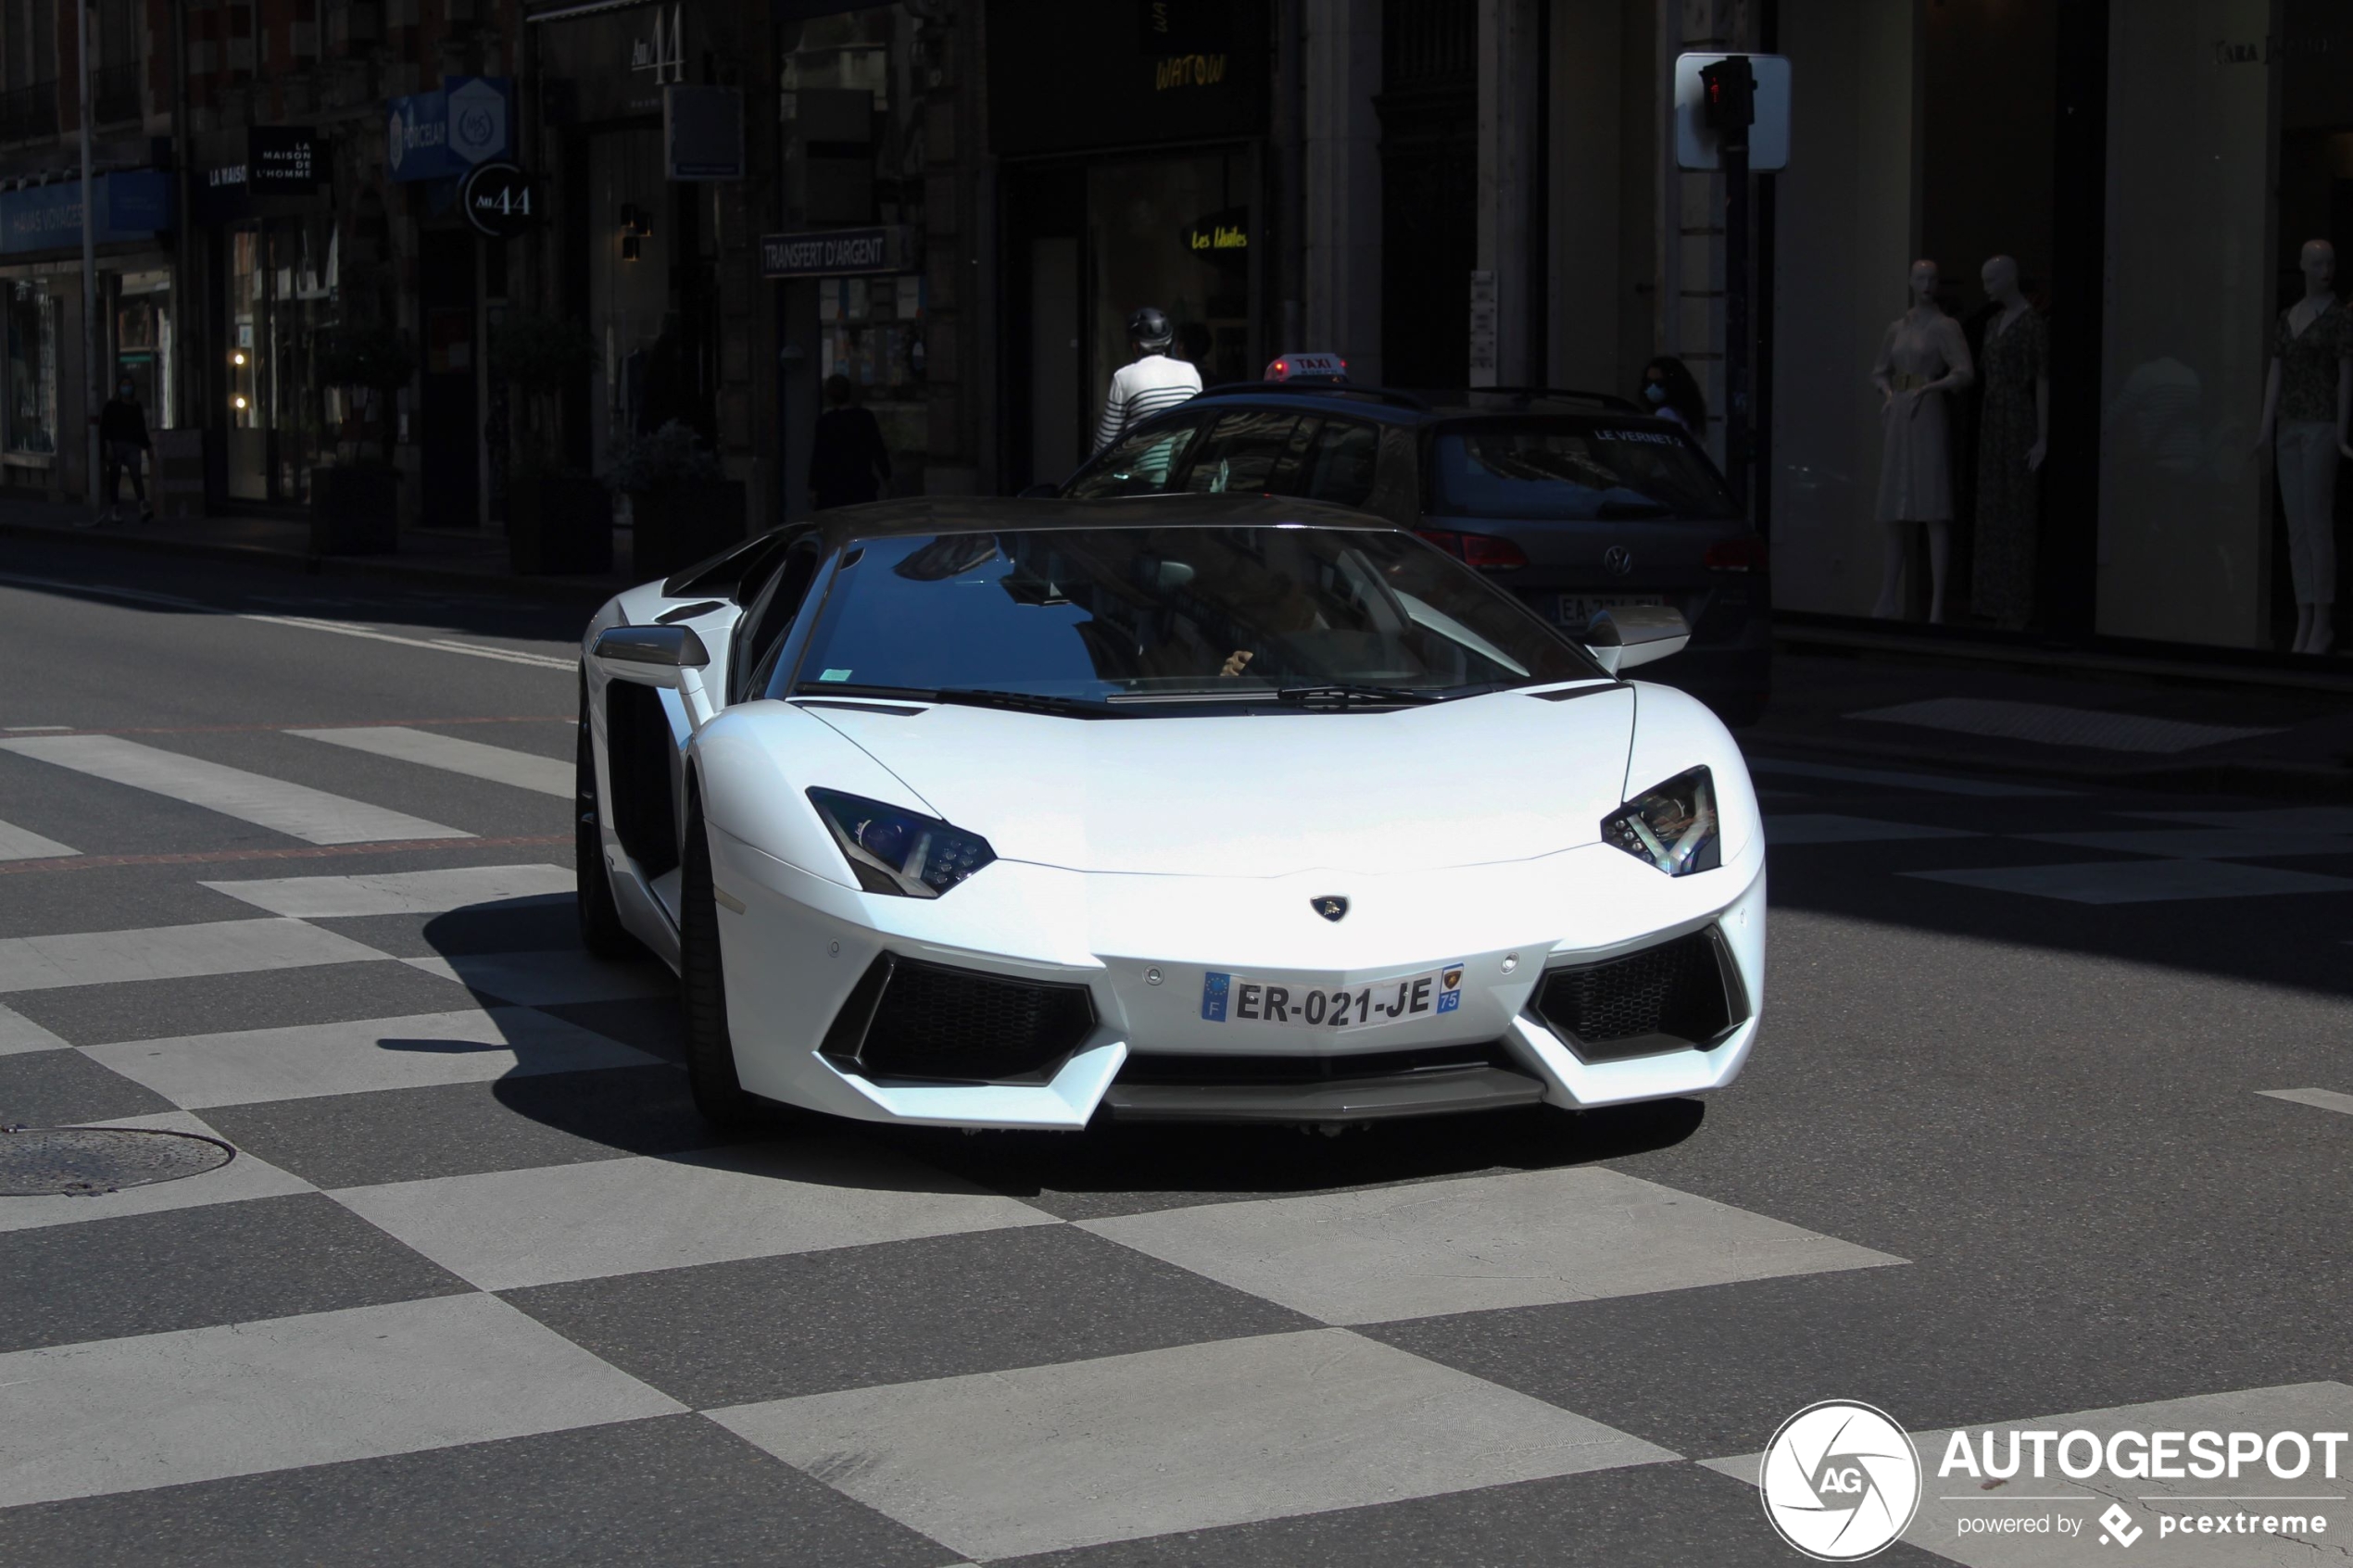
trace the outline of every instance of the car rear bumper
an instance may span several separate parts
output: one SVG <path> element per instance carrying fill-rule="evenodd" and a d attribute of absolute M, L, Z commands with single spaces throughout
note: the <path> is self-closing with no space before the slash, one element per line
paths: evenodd
<path fill-rule="evenodd" d="M 859 1120 L 978 1127 L 1079 1129 L 1100 1111 L 1138 1120 L 1354 1122 L 1537 1103 L 1579 1108 L 1702 1092 L 1731 1082 L 1751 1048 L 1763 997 L 1764 890 L 1762 836 L 1753 830 L 1718 870 L 1671 880 L 1617 849 L 1596 844 L 1527 861 L 1385 877 L 1323 872 L 1267 879 L 1090 874 L 1002 861 L 940 901 L 876 897 L 798 871 L 720 833 L 713 835 L 731 1026 L 743 1086 L 765 1098 Z M 1726 1009 L 1718 1026 L 1592 1047 L 1544 1015 L 1538 997 L 1553 974 L 1695 935 L 1720 947 Z M 1460 970 L 1453 1005 L 1391 1018 L 1341 1029 L 1248 1021 L 1207 1005 L 1213 976 L 1394 1001 L 1415 975 Z M 957 1080 L 953 1068 L 979 1017 L 1056 1020 L 1029 1055 L 985 1046 L 987 1081 Z M 893 985 L 876 974 L 912 973 L 930 1011 L 889 1018 Z M 1345 883 L 1355 907 L 1338 925 L 1315 920 L 1308 900 Z"/>

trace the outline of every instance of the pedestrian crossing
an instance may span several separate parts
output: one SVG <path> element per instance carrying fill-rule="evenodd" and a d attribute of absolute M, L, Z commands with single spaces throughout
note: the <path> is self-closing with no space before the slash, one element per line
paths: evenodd
<path fill-rule="evenodd" d="M 508 748 L 406 726 L 379 727 L 291 730 L 289 734 L 384 758 L 443 770 L 459 775 L 513 786 L 564 798 L 573 796 L 575 784 L 572 762 L 530 755 Z"/>
<path fill-rule="evenodd" d="M 465 831 L 314 788 L 116 736 L 86 734 L 0 741 L 0 750 L 205 809 L 318 846 L 399 840 L 444 840 L 473 836 Z"/>
<path fill-rule="evenodd" d="M 94 1121 L 226 1137 L 240 1153 L 214 1174 L 93 1197 L 0 1200 L 0 1267 L 36 1239 L 53 1273 L 94 1249 L 157 1248 L 157 1225 L 210 1259 L 254 1258 L 287 1308 L 272 1313 L 219 1281 L 101 1336 L 0 1309 L 0 1383 L 12 1396 L 0 1449 L 0 1507 L 112 1503 L 325 1466 L 366 1466 L 423 1452 L 690 1416 L 851 1503 L 847 1537 L 925 1542 L 918 1561 L 986 1560 L 1681 1461 L 1660 1443 L 1357 1332 L 1385 1323 L 1904 1264 L 1901 1258 L 1608 1170 L 1565 1168 L 1207 1205 L 1189 1201 L 1081 1223 L 849 1125 L 726 1145 L 697 1123 L 679 1147 L 643 1153 L 603 1140 L 548 1155 L 573 1104 L 614 1079 L 640 1123 L 684 1104 L 673 1032 L 633 1046 L 547 1010 L 589 996 L 675 1006 L 661 973 L 535 947 L 399 958 L 321 923 L 442 922 L 478 908 L 554 903 L 553 866 L 513 865 L 206 883 L 261 916 L 0 946 L 0 989 L 19 1030 L 170 1107 Z M 440 1012 L 117 1040 L 57 997 L 170 972 L 223 974 L 242 963 L 290 988 L 274 1005 L 301 1012 L 348 992 L 352 964 L 396 965 L 467 991 L 471 1004 Z M 773 1329 L 716 1336 L 680 1325 L 750 1314 L 837 1336 L 842 1273 L 936 1279 L 951 1257 L 959 1303 L 996 1297 L 1007 1329 L 963 1335 L 958 1308 L 900 1290 L 853 1298 L 902 1316 L 862 1352 L 780 1355 Z M 292 1273 L 298 1256 L 332 1282 Z"/>
<path fill-rule="evenodd" d="M 79 855 L 79 851 L 69 846 L 6 822 L 0 822 L 0 861 L 38 859 L 66 858 Z"/>
<path fill-rule="evenodd" d="M 416 1540 L 463 1518 L 497 1530 L 541 1494 L 561 1503 L 484 1561 L 578 1561 L 582 1534 L 650 1532 L 667 1561 L 849 1561 L 928 1568 L 1047 1554 L 1074 1568 L 1157 1553 L 1172 1562 L 1347 1561 L 1438 1561 L 1516 1510 L 1574 1548 L 1611 1517 L 1718 1520 L 1731 1550 L 1591 1549 L 1590 1562 L 1771 1560 L 1747 1456 L 1692 1434 L 1692 1356 L 1785 1314 L 1803 1327 L 1744 1356 L 1821 1398 L 1849 1359 L 1838 1336 L 1947 1260 L 1794 1200 L 1779 1183 L 1572 1160 L 1568 1135 L 1453 1128 L 1452 1157 L 1342 1176 L 1347 1144 L 1303 1139 L 1289 1180 L 1261 1180 L 1268 1135 L 1188 1129 L 1182 1178 L 1152 1190 L 1137 1140 L 1110 1144 L 1116 1190 L 1063 1191 L 1026 1175 L 1014 1135 L 948 1136 L 805 1123 L 727 1140 L 694 1114 L 684 1087 L 673 981 L 660 966 L 598 961 L 573 946 L 572 869 L 489 843 L 520 799 L 569 833 L 569 721 L 530 727 L 306 726 L 247 755 L 159 736 L 21 734 L 0 738 L 0 802 L 94 859 L 138 842 L 142 809 L 205 809 L 242 843 L 388 850 L 385 859 L 141 868 L 116 902 L 72 902 L 73 919 L 0 935 L 0 1120 L 146 1127 L 222 1138 L 237 1157 L 205 1176 L 92 1196 L 0 1198 L 0 1563 L 113 1561 L 93 1543 L 175 1541 L 192 1562 L 334 1562 L 361 1518 Z M 1904 895 L 2097 905 L 2047 874 L 2078 862 L 2177 880 L 2167 898 L 2212 897 L 2210 872 L 2353 879 L 2353 821 L 2319 809 L 2150 810 L 2151 802 L 1876 769 L 1768 769 L 1776 879 L 1855 862 Z M 2239 1103 L 2330 1126 L 2353 1095 L 2242 1086 Z M 2247 1410 L 2336 1412 L 2334 1386 L 2243 1381 Z M 1654 1321 L 1701 1326 L 1617 1382 L 1593 1370 Z M 297 743 L 364 770 L 281 790 L 264 769 Z M 39 779 L 125 792 L 67 823 L 39 813 Z M 1923 1391 L 1898 1413 L 1938 1428 L 1993 1413 L 1947 1391 Z M 1948 1515 L 1908 1539 L 1955 1562 L 2027 1561 L 1971 1555 Z M 405 816 L 414 779 L 438 777 L 435 818 Z M 2046 872 L 2043 886 L 1957 881 L 2001 870 Z M 743 1521 L 742 1551 L 688 1529 Z"/>

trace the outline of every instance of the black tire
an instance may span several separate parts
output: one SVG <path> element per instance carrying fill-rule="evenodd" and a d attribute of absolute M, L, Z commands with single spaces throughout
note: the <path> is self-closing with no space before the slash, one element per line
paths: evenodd
<path fill-rule="evenodd" d="M 740 1130 L 764 1119 L 761 1103 L 743 1090 L 737 1078 L 727 1018 L 724 976 L 708 837 L 699 808 L 690 793 L 681 884 L 681 997 L 684 1015 L 686 1061 L 692 1098 L 704 1118 L 722 1130 Z"/>
<path fill-rule="evenodd" d="M 582 947 L 596 956 L 610 959 L 633 959 L 645 953 L 641 944 L 626 931 L 619 915 L 602 850 L 599 827 L 599 808 L 591 730 L 584 675 L 576 749 L 575 849 L 576 909 Z"/>

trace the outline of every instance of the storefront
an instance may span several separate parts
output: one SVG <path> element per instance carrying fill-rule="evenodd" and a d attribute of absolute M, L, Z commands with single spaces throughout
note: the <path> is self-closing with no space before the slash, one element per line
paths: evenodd
<path fill-rule="evenodd" d="M 85 452 L 80 439 L 82 390 L 82 186 L 76 178 L 0 192 L 0 315 L 5 315 L 5 395 L 0 395 L 0 487 L 39 490 L 57 497 L 85 495 Z M 170 429 L 181 421 L 171 377 L 176 345 L 171 262 L 162 245 L 172 222 L 172 178 L 156 169 L 109 171 L 94 181 L 94 239 L 97 248 L 100 373 L 109 393 L 118 372 L 133 380 L 154 429 Z"/>
<path fill-rule="evenodd" d="M 567 461 L 579 469 L 605 471 L 630 443 L 675 419 L 711 441 L 718 432 L 717 391 L 722 351 L 717 260 L 718 185 L 673 176 L 664 137 L 664 90 L 688 81 L 688 62 L 724 57 L 732 44 L 711 11 L 672 4 L 570 5 L 557 0 L 528 14 L 539 50 L 553 189 L 557 192 L 555 297 L 564 314 L 585 324 L 596 353 L 587 384 L 566 395 Z"/>
<path fill-rule="evenodd" d="M 933 432 L 928 371 L 933 348 L 928 284 L 924 132 L 915 18 L 904 5 L 842 7 L 794 18 L 778 32 L 779 82 L 786 109 L 779 152 L 786 184 L 786 209 L 799 219 L 791 232 L 762 236 L 761 260 L 786 345 L 779 370 L 779 445 L 787 456 L 782 505 L 790 515 L 807 511 L 813 498 L 805 483 L 815 424 L 832 377 L 847 380 L 854 402 L 875 415 L 890 468 L 877 490 L 884 496 L 925 494 Z"/>
<path fill-rule="evenodd" d="M 417 522 L 433 528 L 475 528 L 497 520 L 503 445 L 488 437 L 499 395 L 489 368 L 489 344 L 509 295 L 507 241 L 485 236 L 468 221 L 459 203 L 461 182 L 477 165 L 509 157 L 514 147 L 513 87 L 509 77 L 445 77 L 439 88 L 394 99 L 386 107 L 385 172 L 390 198 L 414 245 L 413 320 L 409 324 L 420 358 L 416 397 L 404 410 L 416 463 Z"/>
<path fill-rule="evenodd" d="M 2197 0 L 1853 7 L 1839 0 L 1780 0 L 1777 43 L 1797 77 L 1790 169 L 1777 179 L 1771 504 L 1779 606 L 1856 617 L 1881 610 L 1890 551 L 1906 552 L 1904 613 L 1925 612 L 1934 531 L 1947 541 L 1946 622 L 2256 649 L 2290 644 L 2299 597 L 2345 603 L 2353 583 L 2296 583 L 2274 446 L 2259 439 L 2280 315 L 2306 291 L 2297 257 L 2307 240 L 2334 242 L 2343 294 L 2353 253 L 2353 13 L 2331 0 Z M 1910 263 L 1923 256 L 1940 262 L 1942 299 L 1980 373 L 1967 392 L 1942 397 L 1948 448 L 1944 487 L 1909 520 L 1882 518 L 1893 455 L 1872 370 L 1905 301 Z M 2001 435 L 1999 398 L 2032 419 L 2032 378 L 2009 353 L 1987 353 L 1998 314 L 1981 270 L 1995 256 L 2016 258 L 2047 395 L 2047 452 L 2014 483 L 2032 444 Z M 2345 539 L 2353 483 L 2338 483 L 2329 527 Z"/>
<path fill-rule="evenodd" d="M 1069 0 L 992 0 L 989 9 L 989 147 L 1002 160 L 1000 305 L 1004 332 L 1000 470 L 1012 487 L 1063 477 L 1089 453 L 1101 398 L 1114 370 L 1131 357 L 1125 322 L 1137 307 L 1155 306 L 1176 328 L 1176 355 L 1198 361 L 1205 383 L 1254 378 L 1270 352 L 1264 312 L 1267 16 L 1256 0 L 1122 8 Z"/>
<path fill-rule="evenodd" d="M 308 502 L 312 467 L 334 461 L 338 437 L 353 412 L 348 389 L 324 384 L 317 370 L 321 338 L 342 321 L 341 236 L 333 198 L 328 142 L 308 127 L 254 125 L 202 139 L 192 181 L 194 216 L 205 237 L 218 295 L 211 339 L 219 361 L 206 368 L 218 414 L 217 495 L 233 502 L 297 505 Z"/>

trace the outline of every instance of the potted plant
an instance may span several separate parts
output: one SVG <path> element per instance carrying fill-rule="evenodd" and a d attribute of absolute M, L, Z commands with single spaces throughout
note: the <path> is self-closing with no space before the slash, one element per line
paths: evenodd
<path fill-rule="evenodd" d="M 505 379 L 521 418 L 516 422 L 516 458 L 508 481 L 508 533 L 512 569 L 519 574 L 606 573 L 612 568 L 611 503 L 609 495 L 594 477 L 565 470 L 558 459 L 549 400 L 567 383 L 588 373 L 596 358 L 593 344 L 581 324 L 557 316 L 523 313 L 509 316 L 492 338 L 491 369 Z"/>
<path fill-rule="evenodd" d="M 395 438 L 394 396 L 416 373 L 418 360 L 406 336 L 388 325 L 339 326 L 323 333 L 318 348 L 318 372 L 323 383 L 366 390 L 378 419 L 382 443 L 380 457 L 315 467 L 309 471 L 311 549 L 320 554 L 383 553 L 397 550 L 400 470 L 392 463 Z"/>
<path fill-rule="evenodd" d="M 634 571 L 640 577 L 666 575 L 715 554 L 746 535 L 747 500 L 744 482 L 728 478 L 717 457 L 698 443 L 696 431 L 682 420 L 671 420 L 656 430 L 618 445 L 611 452 L 605 483 L 629 496 L 634 525 Z"/>

